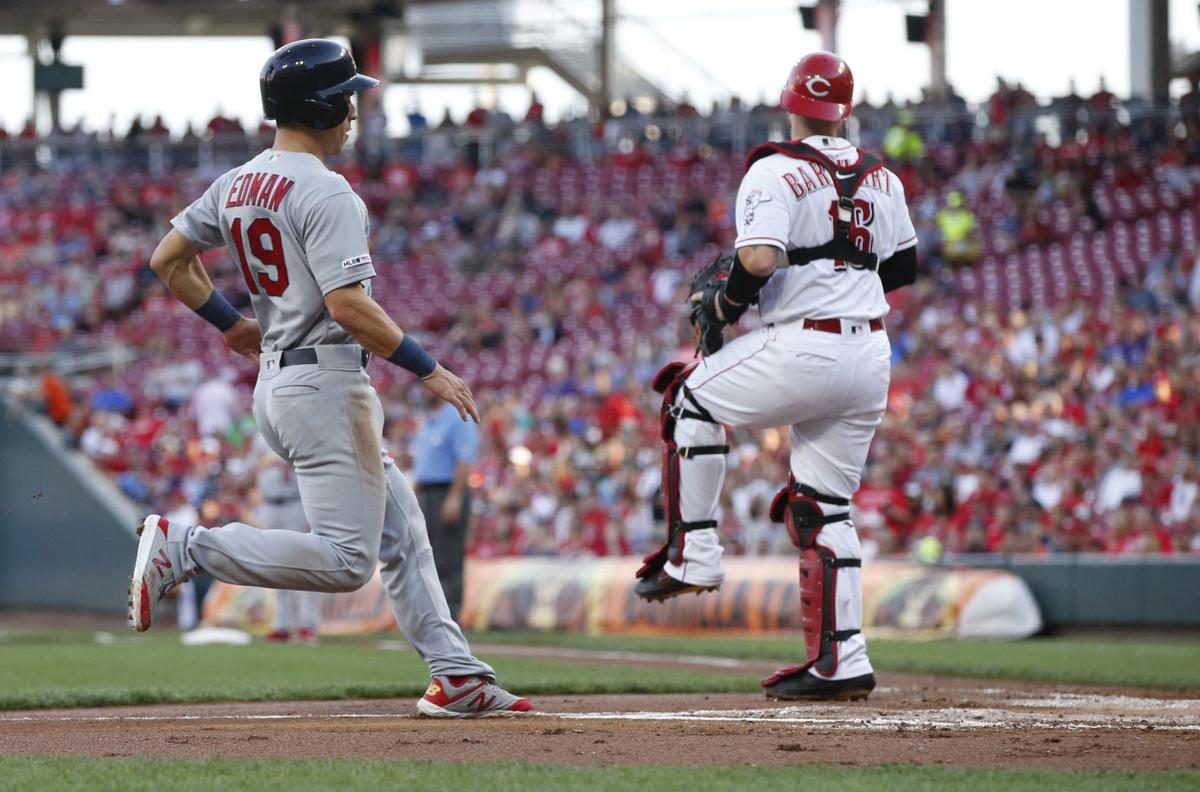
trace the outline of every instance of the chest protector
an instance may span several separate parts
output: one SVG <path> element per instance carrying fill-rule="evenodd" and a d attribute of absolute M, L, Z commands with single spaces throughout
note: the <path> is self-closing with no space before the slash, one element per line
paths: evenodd
<path fill-rule="evenodd" d="M 806 160 L 828 172 L 838 193 L 837 210 L 833 237 L 830 241 L 813 247 L 787 249 L 787 255 L 790 266 L 804 266 L 815 260 L 832 259 L 843 261 L 856 269 L 878 271 L 879 260 L 877 254 L 859 249 L 853 242 L 850 235 L 854 220 L 854 196 L 866 176 L 884 166 L 881 160 L 857 148 L 858 161 L 852 166 L 842 166 L 811 145 L 797 141 L 763 144 L 751 151 L 746 160 L 747 171 L 755 161 L 777 153 L 796 159 Z"/>

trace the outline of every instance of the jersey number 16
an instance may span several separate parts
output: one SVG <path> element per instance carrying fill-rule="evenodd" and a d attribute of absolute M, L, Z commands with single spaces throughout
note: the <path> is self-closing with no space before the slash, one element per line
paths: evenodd
<path fill-rule="evenodd" d="M 850 224 L 849 239 L 858 249 L 864 252 L 872 252 L 872 246 L 873 242 L 870 227 L 873 222 L 873 205 L 865 200 L 854 198 L 855 211 Z M 835 234 L 839 207 L 837 201 L 833 201 L 830 206 L 829 215 L 834 224 Z M 834 269 L 838 272 L 844 271 L 847 267 L 845 260 L 837 259 L 834 263 Z"/>
<path fill-rule="evenodd" d="M 283 294 L 289 284 L 288 275 L 280 233 L 269 218 L 258 218 L 249 224 L 247 238 L 250 251 L 263 268 L 274 270 L 270 276 L 266 271 L 257 273 L 257 279 L 253 275 L 247 259 L 242 232 L 242 221 L 240 217 L 233 220 L 230 231 L 236 250 L 237 257 L 246 283 L 251 294 L 258 295 L 260 285 L 263 292 L 272 297 L 277 297 Z M 269 247 L 264 244 L 264 239 L 269 240 Z"/>

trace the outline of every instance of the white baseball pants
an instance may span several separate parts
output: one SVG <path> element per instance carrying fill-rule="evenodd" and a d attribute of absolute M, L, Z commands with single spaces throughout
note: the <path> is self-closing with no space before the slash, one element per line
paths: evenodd
<path fill-rule="evenodd" d="M 791 425 L 790 467 L 796 481 L 829 496 L 849 498 L 857 491 L 871 442 L 885 410 L 890 376 L 891 346 L 885 331 L 872 332 L 866 323 L 843 320 L 841 334 L 803 328 L 801 321 L 762 327 L 735 339 L 707 358 L 689 376 L 686 384 L 693 397 L 719 424 L 681 417 L 676 423 L 675 439 L 680 447 L 725 444 L 724 426 L 766 428 Z M 725 476 L 725 456 L 705 455 L 679 461 L 681 519 L 688 522 L 714 519 Z M 723 582 L 722 550 L 716 529 L 691 530 L 685 537 L 682 565 L 668 562 L 664 570 L 675 579 L 698 585 L 713 585 Z M 837 629 L 860 629 L 862 622 L 861 569 L 845 567 L 838 572 L 836 612 Z M 861 546 L 851 520 L 825 525 L 816 541 L 842 558 L 862 558 Z M 872 672 L 861 633 L 838 645 L 839 664 L 833 678 L 849 678 Z M 823 506 L 829 514 L 839 507 Z"/>

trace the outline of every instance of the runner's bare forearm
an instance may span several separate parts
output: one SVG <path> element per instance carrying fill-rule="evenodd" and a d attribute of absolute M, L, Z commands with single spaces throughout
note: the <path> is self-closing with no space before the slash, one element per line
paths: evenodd
<path fill-rule="evenodd" d="M 150 267 L 164 283 L 172 295 L 190 309 L 194 310 L 204 305 L 213 292 L 213 285 L 199 259 L 200 249 L 177 230 L 173 229 L 160 241 L 151 258 Z"/>

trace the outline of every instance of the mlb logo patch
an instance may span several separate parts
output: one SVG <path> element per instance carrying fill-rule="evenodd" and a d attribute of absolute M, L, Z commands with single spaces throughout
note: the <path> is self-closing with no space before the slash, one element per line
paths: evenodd
<path fill-rule="evenodd" d="M 366 254 L 341 261 L 341 266 L 343 269 L 347 269 L 362 265 L 371 263 L 371 258 L 369 254 Z"/>

